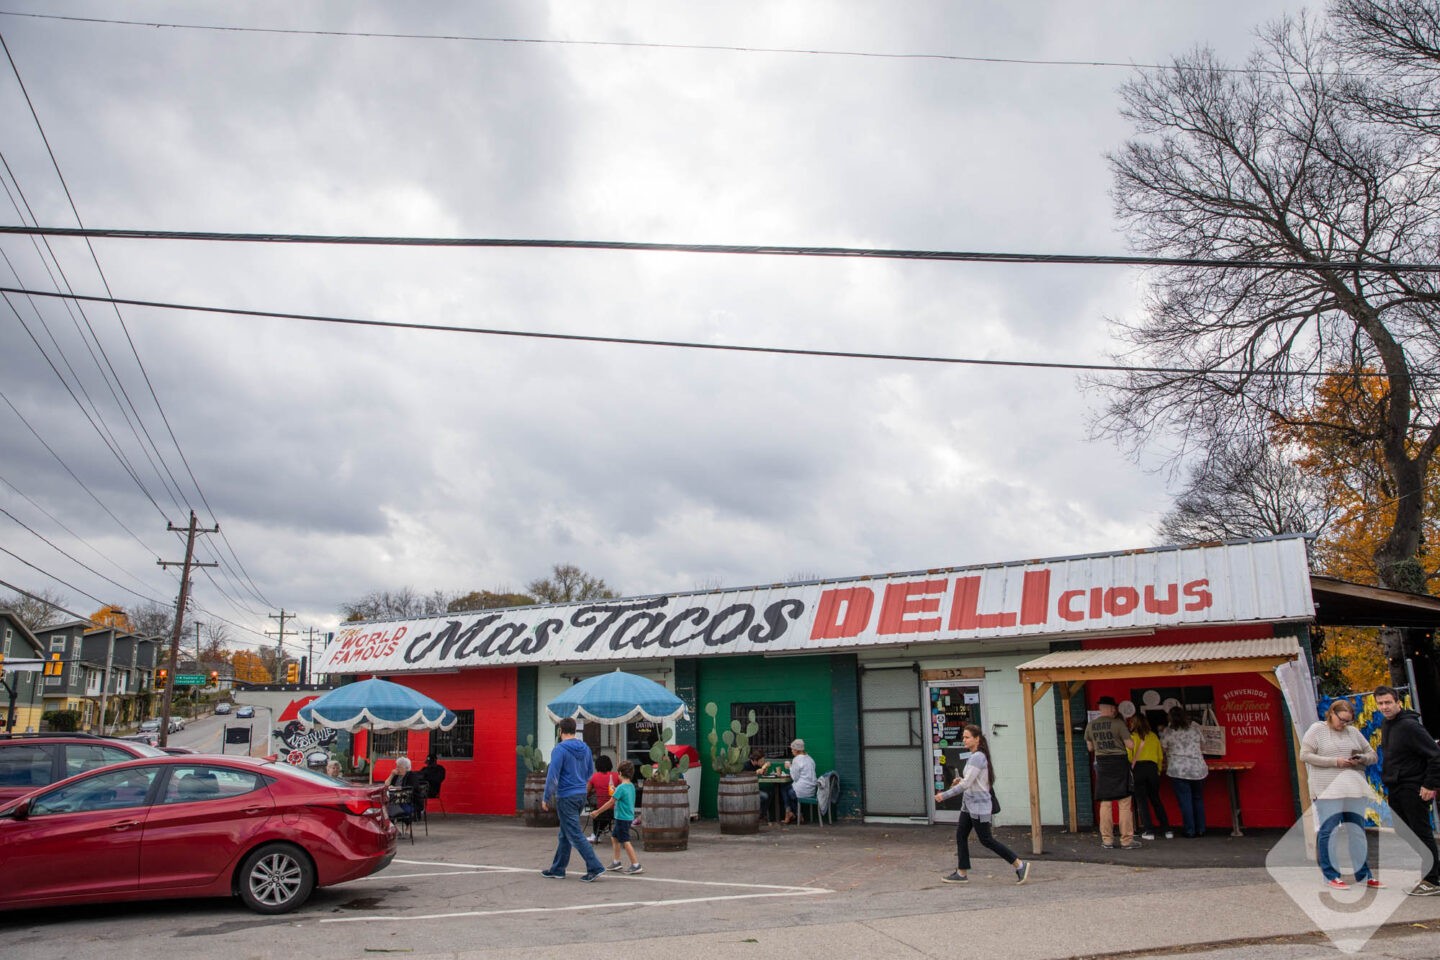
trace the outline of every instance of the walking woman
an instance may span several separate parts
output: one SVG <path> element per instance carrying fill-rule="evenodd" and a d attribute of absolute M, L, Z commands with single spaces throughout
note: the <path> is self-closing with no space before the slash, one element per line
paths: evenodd
<path fill-rule="evenodd" d="M 1132 733 L 1131 752 L 1136 816 L 1140 827 L 1141 840 L 1154 840 L 1157 829 L 1168 839 L 1173 838 L 1166 811 L 1160 797 L 1160 771 L 1164 756 L 1163 746 L 1142 711 L 1132 717 Z"/>
<path fill-rule="evenodd" d="M 1206 824 L 1203 793 L 1208 770 L 1202 751 L 1202 736 L 1198 726 L 1192 722 L 1182 707 L 1176 706 L 1169 710 L 1169 725 L 1161 734 L 1166 771 L 1180 806 L 1184 836 L 1197 837 L 1205 834 Z"/>
<path fill-rule="evenodd" d="M 956 838 L 958 869 L 942 879 L 946 883 L 967 883 L 970 866 L 968 840 L 972 830 L 978 835 L 981 844 L 1011 864 L 1015 871 L 1018 885 L 1028 881 L 1030 863 L 1020 859 L 992 834 L 992 803 L 993 771 L 988 743 L 979 727 L 971 723 L 963 728 L 962 744 L 971 753 L 962 773 L 948 790 L 935 793 L 936 804 L 962 794 L 962 806 L 957 826 Z"/>
<path fill-rule="evenodd" d="M 1324 721 L 1318 721 L 1309 728 L 1302 739 L 1300 758 L 1307 764 L 1310 790 L 1318 821 L 1317 850 L 1320 869 L 1328 887 L 1347 890 L 1349 885 L 1342 879 L 1331 858 L 1330 843 L 1336 827 L 1348 836 L 1348 849 L 1355 883 L 1379 889 L 1384 885 L 1375 877 L 1368 864 L 1365 828 L 1365 805 L 1370 792 L 1363 770 L 1378 759 L 1376 751 L 1360 732 L 1351 726 L 1353 710 L 1349 700 L 1337 699 L 1331 704 Z"/>

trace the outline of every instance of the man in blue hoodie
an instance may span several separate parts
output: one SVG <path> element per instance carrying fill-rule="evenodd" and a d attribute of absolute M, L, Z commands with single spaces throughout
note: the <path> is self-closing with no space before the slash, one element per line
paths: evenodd
<path fill-rule="evenodd" d="M 586 798 L 587 782 L 594 771 L 593 758 L 589 747 L 581 740 L 576 738 L 576 724 L 573 718 L 565 718 L 559 722 L 560 741 L 552 751 L 542 801 L 542 808 L 548 810 L 551 803 L 555 805 L 559 820 L 559 834 L 557 848 L 551 866 L 541 872 L 544 877 L 563 880 L 571 857 L 572 848 L 579 850 L 586 865 L 586 872 L 581 879 L 585 882 L 593 882 L 604 875 L 605 868 L 580 828 L 580 814 Z"/>

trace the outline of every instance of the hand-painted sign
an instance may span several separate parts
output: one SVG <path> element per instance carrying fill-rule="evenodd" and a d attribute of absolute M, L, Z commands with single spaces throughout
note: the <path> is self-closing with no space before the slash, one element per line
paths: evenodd
<path fill-rule="evenodd" d="M 1235 544 L 1157 550 L 855 579 L 482 611 L 406 621 L 346 625 L 320 657 L 316 669 L 329 674 L 388 673 L 458 667 L 716 654 L 822 651 L 866 646 L 1120 631 L 1181 624 L 1302 620 L 1314 616 L 1303 538 L 1291 537 Z"/>

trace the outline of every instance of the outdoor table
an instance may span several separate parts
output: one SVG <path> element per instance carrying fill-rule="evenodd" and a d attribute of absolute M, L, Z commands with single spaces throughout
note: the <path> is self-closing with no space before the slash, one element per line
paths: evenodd
<path fill-rule="evenodd" d="M 1227 778 L 1228 792 L 1232 824 L 1231 837 L 1243 837 L 1241 814 L 1236 778 L 1238 773 L 1253 769 L 1257 764 L 1252 761 L 1231 761 L 1206 759 L 1207 767 L 1212 772 L 1224 772 Z"/>
<path fill-rule="evenodd" d="M 782 788 L 791 784 L 792 778 L 787 775 L 782 776 L 762 776 L 758 778 L 758 782 L 761 787 L 771 787 L 769 794 L 769 821 L 774 822 L 782 818 L 779 810 L 782 804 Z"/>

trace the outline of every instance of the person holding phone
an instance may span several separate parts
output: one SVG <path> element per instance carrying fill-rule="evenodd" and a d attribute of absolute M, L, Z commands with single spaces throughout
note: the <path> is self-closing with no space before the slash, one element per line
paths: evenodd
<path fill-rule="evenodd" d="M 975 831 L 982 845 L 1010 864 L 1015 871 L 1017 885 L 1026 883 L 1030 873 L 1030 862 L 1022 860 L 1004 844 L 992 835 L 992 823 L 994 806 L 993 791 L 994 778 L 988 742 L 980 728 L 972 723 L 963 728 L 962 741 L 970 755 L 962 773 L 948 790 L 934 794 L 936 806 L 957 795 L 962 797 L 962 807 L 957 823 L 956 841 L 958 869 L 941 879 L 943 883 L 966 884 L 971 866 L 968 843 L 970 833 Z"/>
<path fill-rule="evenodd" d="M 1307 766 L 1310 791 L 1318 822 L 1317 851 L 1320 869 L 1327 886 L 1334 889 L 1350 888 L 1331 859 L 1330 842 L 1337 827 L 1347 835 L 1349 855 L 1355 883 L 1376 889 L 1384 886 L 1369 867 L 1365 825 L 1365 805 L 1370 792 L 1363 770 L 1378 759 L 1376 752 L 1366 739 L 1352 726 L 1353 708 L 1348 700 L 1338 699 L 1331 703 L 1324 720 L 1313 723 L 1302 739 L 1300 758 Z"/>

